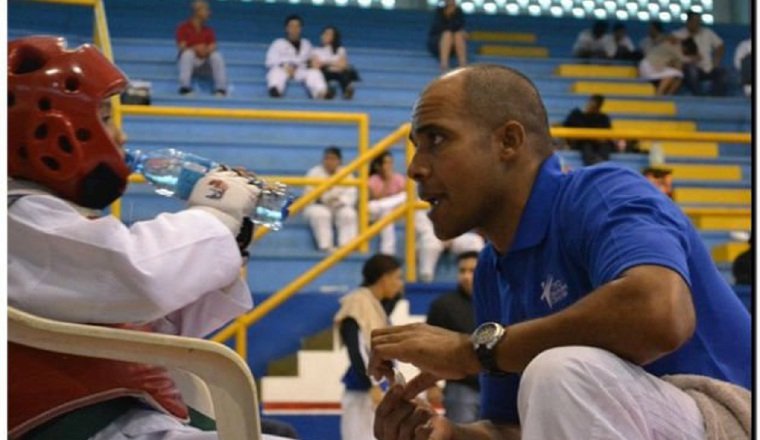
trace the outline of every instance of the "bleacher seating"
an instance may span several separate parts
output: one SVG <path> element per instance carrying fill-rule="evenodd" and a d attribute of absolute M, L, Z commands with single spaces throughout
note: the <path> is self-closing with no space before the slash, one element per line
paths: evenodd
<path fill-rule="evenodd" d="M 212 98 L 209 85 L 201 81 L 194 96 L 178 96 L 173 35 L 175 25 L 186 18 L 188 1 L 108 0 L 106 4 L 116 63 L 132 78 L 152 82 L 152 104 L 173 106 L 364 112 L 371 116 L 370 139 L 374 144 L 409 119 L 412 105 L 422 87 L 439 72 L 437 63 L 426 51 L 424 45 L 430 14 L 422 11 L 321 8 L 302 5 L 220 1 L 212 2 L 214 26 L 226 59 L 231 86 L 229 98 Z M 751 105 L 735 84 L 730 97 L 700 98 L 684 95 L 656 98 L 650 84 L 639 81 L 631 65 L 612 61 L 603 66 L 581 64 L 569 55 L 576 33 L 591 23 L 581 20 L 481 15 L 468 17 L 468 28 L 472 30 L 471 61 L 506 64 L 527 73 L 541 91 L 552 123 L 559 123 L 572 108 L 583 105 L 589 93 L 607 94 L 606 109 L 617 127 L 652 130 L 745 131 L 751 130 Z M 262 174 L 301 175 L 319 160 L 322 148 L 331 143 L 343 148 L 345 162 L 356 157 L 356 127 L 341 125 L 142 117 L 130 115 L 123 120 L 131 148 L 177 147 L 230 164 L 246 166 Z M 743 247 L 731 241 L 730 231 L 749 228 L 752 169 L 750 145 L 742 144 L 691 142 L 662 142 L 667 164 L 674 169 L 675 198 L 698 226 L 719 267 L 730 282 L 730 262 Z M 354 100 L 311 101 L 301 86 L 291 84 L 284 99 L 268 99 L 265 84 L 264 55 L 268 43 L 283 33 L 282 19 L 290 13 L 299 13 L 305 18 L 305 36 L 315 42 L 323 25 L 332 24 L 341 28 L 350 59 L 362 75 Z M 358 285 L 364 255 L 358 254 L 348 258 L 303 289 L 288 305 L 250 330 L 251 339 L 258 341 L 248 356 L 257 377 L 265 371 L 266 361 L 297 351 L 300 338 L 329 326 L 336 295 Z M 307 223 L 298 215 L 281 231 L 269 234 L 254 245 L 248 271 L 250 284 L 259 302 L 325 257 L 315 250 Z M 91 39 L 92 15 L 86 8 L 9 0 L 9 38 L 38 33 L 65 35 L 73 46 Z M 123 218 L 128 223 L 151 217 L 161 211 L 182 209 L 182 202 L 156 196 L 147 185 L 133 185 L 123 200 Z M 734 48 L 749 32 L 745 27 L 720 25 L 714 27 L 727 43 L 723 64 L 729 67 Z M 647 165 L 646 154 L 613 154 L 612 160 L 636 170 Z M 456 275 L 451 259 L 442 260 L 436 279 L 450 283 Z M 282 326 L 288 313 L 312 313 L 313 320 L 300 320 L 298 325 Z M 582 165 L 579 153 L 562 150 L 562 158 L 572 169 Z M 633 21 L 628 27 L 629 34 L 643 37 L 645 24 Z M 259 336 L 274 331 L 280 336 L 276 344 Z M 400 144 L 394 150 L 398 158 L 404 157 Z M 395 160 L 399 171 L 403 171 L 403 160 Z M 641 146 L 647 150 L 652 143 L 642 141 Z"/>

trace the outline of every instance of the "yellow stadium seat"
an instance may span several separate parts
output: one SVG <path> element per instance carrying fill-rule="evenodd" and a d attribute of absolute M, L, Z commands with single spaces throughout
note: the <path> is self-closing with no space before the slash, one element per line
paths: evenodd
<path fill-rule="evenodd" d="M 535 33 L 511 32 L 502 32 L 480 31 L 474 31 L 469 33 L 469 38 L 471 41 L 484 42 L 513 43 L 515 42 L 522 43 L 534 44 L 537 39 Z"/>
<path fill-rule="evenodd" d="M 747 230 L 751 229 L 751 213 L 750 209 L 738 208 L 684 208 L 684 211 L 692 221 L 697 229 L 708 230 Z"/>
<path fill-rule="evenodd" d="M 650 132 L 655 131 L 696 131 L 697 127 L 696 123 L 692 121 L 666 120 L 637 120 L 615 119 L 613 117 L 612 124 L 613 129 L 622 129 L 641 130 Z"/>
<path fill-rule="evenodd" d="M 532 46 L 517 46 L 495 45 L 482 45 L 479 50 L 479 55 L 493 56 L 514 57 L 537 58 L 545 58 L 549 57 L 549 51 L 546 47 Z"/>
<path fill-rule="evenodd" d="M 648 96 L 655 96 L 655 89 L 652 84 L 644 82 L 612 82 L 590 81 L 577 81 L 571 87 L 571 92 L 579 94 L 592 94 L 615 95 Z"/>
<path fill-rule="evenodd" d="M 587 65 L 585 64 L 562 64 L 556 69 L 556 74 L 561 77 L 596 78 L 627 78 L 634 79 L 638 77 L 638 73 L 636 67 L 626 66 Z"/>
<path fill-rule="evenodd" d="M 680 204 L 710 204 L 733 205 L 751 205 L 752 193 L 749 189 L 704 188 L 692 187 L 677 187 L 674 192 L 674 201 Z"/>
<path fill-rule="evenodd" d="M 658 143 L 663 150 L 666 157 L 672 156 L 685 157 L 705 157 L 714 158 L 719 156 L 719 147 L 717 142 L 698 142 L 676 141 L 664 141 Z M 653 143 L 652 141 L 642 141 L 640 144 L 641 150 L 648 151 Z"/>
<path fill-rule="evenodd" d="M 692 164 L 672 164 L 666 163 L 665 166 L 673 171 L 673 178 L 684 180 L 713 180 L 717 181 L 738 180 L 742 180 L 742 171 L 741 166 L 735 165 L 714 165 Z"/>
<path fill-rule="evenodd" d="M 742 242 L 729 242 L 712 247 L 711 253 L 713 260 L 717 263 L 732 263 L 740 254 L 749 249 L 749 244 Z"/>
<path fill-rule="evenodd" d="M 677 114 L 676 104 L 671 101 L 658 101 L 636 100 L 606 99 L 602 107 L 602 111 L 607 113 L 630 114 L 640 115 L 641 114 L 656 115 L 673 116 Z"/>

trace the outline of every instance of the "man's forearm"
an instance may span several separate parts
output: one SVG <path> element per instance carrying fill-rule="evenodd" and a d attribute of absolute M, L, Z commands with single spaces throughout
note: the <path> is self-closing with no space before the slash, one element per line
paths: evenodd
<path fill-rule="evenodd" d="M 612 352 L 637 364 L 645 364 L 675 349 L 691 336 L 695 323 L 693 304 L 688 289 L 677 274 L 667 269 L 649 266 L 631 269 L 630 274 L 600 287 L 565 310 L 546 317 L 525 321 L 508 327 L 505 338 L 496 346 L 497 360 L 500 369 L 509 372 L 521 372 L 534 357 L 550 348 L 572 345 L 583 345 L 601 348 Z"/>

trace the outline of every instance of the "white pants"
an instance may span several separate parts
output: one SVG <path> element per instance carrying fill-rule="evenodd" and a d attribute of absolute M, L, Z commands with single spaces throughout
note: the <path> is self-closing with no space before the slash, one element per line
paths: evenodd
<path fill-rule="evenodd" d="M 216 431 L 202 431 L 196 428 L 184 425 L 174 418 L 154 410 L 144 409 L 135 409 L 129 411 L 92 437 L 90 440 L 220 440 Z M 263 435 L 263 440 L 287 440 L 283 436 Z"/>
<path fill-rule="evenodd" d="M 353 207 L 345 206 L 335 209 L 322 204 L 313 204 L 306 207 L 304 211 L 304 216 L 308 219 L 318 247 L 321 251 L 334 247 L 333 228 L 333 221 L 337 230 L 337 246 L 343 246 L 357 236 L 357 210 Z"/>
<path fill-rule="evenodd" d="M 417 241 L 418 252 L 419 274 L 421 281 L 432 281 L 434 277 L 436 265 L 442 253 L 448 247 L 455 256 L 465 252 L 472 251 L 479 252 L 485 245 L 483 238 L 478 234 L 469 232 L 461 235 L 447 242 L 440 241 L 435 235 L 432 223 L 424 211 L 418 211 L 415 220 L 415 224 L 418 238 Z"/>
<path fill-rule="evenodd" d="M 368 206 L 370 217 L 373 221 L 385 216 L 400 205 L 406 201 L 406 193 L 402 192 L 391 196 L 369 201 Z M 383 254 L 392 255 L 396 255 L 396 239 L 394 225 L 393 222 L 380 232 L 380 241 L 379 252 Z"/>
<path fill-rule="evenodd" d="M 372 399 L 369 392 L 355 391 L 346 390 L 343 395 L 341 404 L 342 410 L 340 425 L 341 435 L 341 440 L 375 440 L 373 433 L 375 410 L 372 403 Z"/>
<path fill-rule="evenodd" d="M 518 396 L 518 408 L 522 433 L 521 440 L 548 440 L 705 440 L 702 416 L 694 400 L 678 388 L 648 373 L 638 366 L 627 362 L 607 351 L 592 347 L 571 346 L 547 350 L 532 360 L 523 373 Z"/>
<path fill-rule="evenodd" d="M 327 90 L 327 84 L 322 73 L 319 69 L 299 67 L 295 72 L 293 78 L 296 82 L 304 83 L 312 98 L 324 96 Z M 266 79 L 268 88 L 274 87 L 282 95 L 284 94 L 288 78 L 287 72 L 283 67 L 275 66 L 268 71 Z"/>

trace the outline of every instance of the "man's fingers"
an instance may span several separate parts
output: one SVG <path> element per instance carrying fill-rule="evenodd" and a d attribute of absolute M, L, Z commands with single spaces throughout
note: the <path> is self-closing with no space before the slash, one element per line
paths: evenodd
<path fill-rule="evenodd" d="M 416 437 L 416 429 L 420 426 L 424 425 L 434 416 L 432 410 L 418 404 L 411 415 L 407 418 L 399 429 L 398 440 L 414 440 Z"/>
<path fill-rule="evenodd" d="M 403 393 L 403 397 L 406 399 L 412 399 L 420 393 L 435 385 L 438 380 L 440 380 L 437 376 L 423 372 L 410 380 L 404 388 Z"/>

